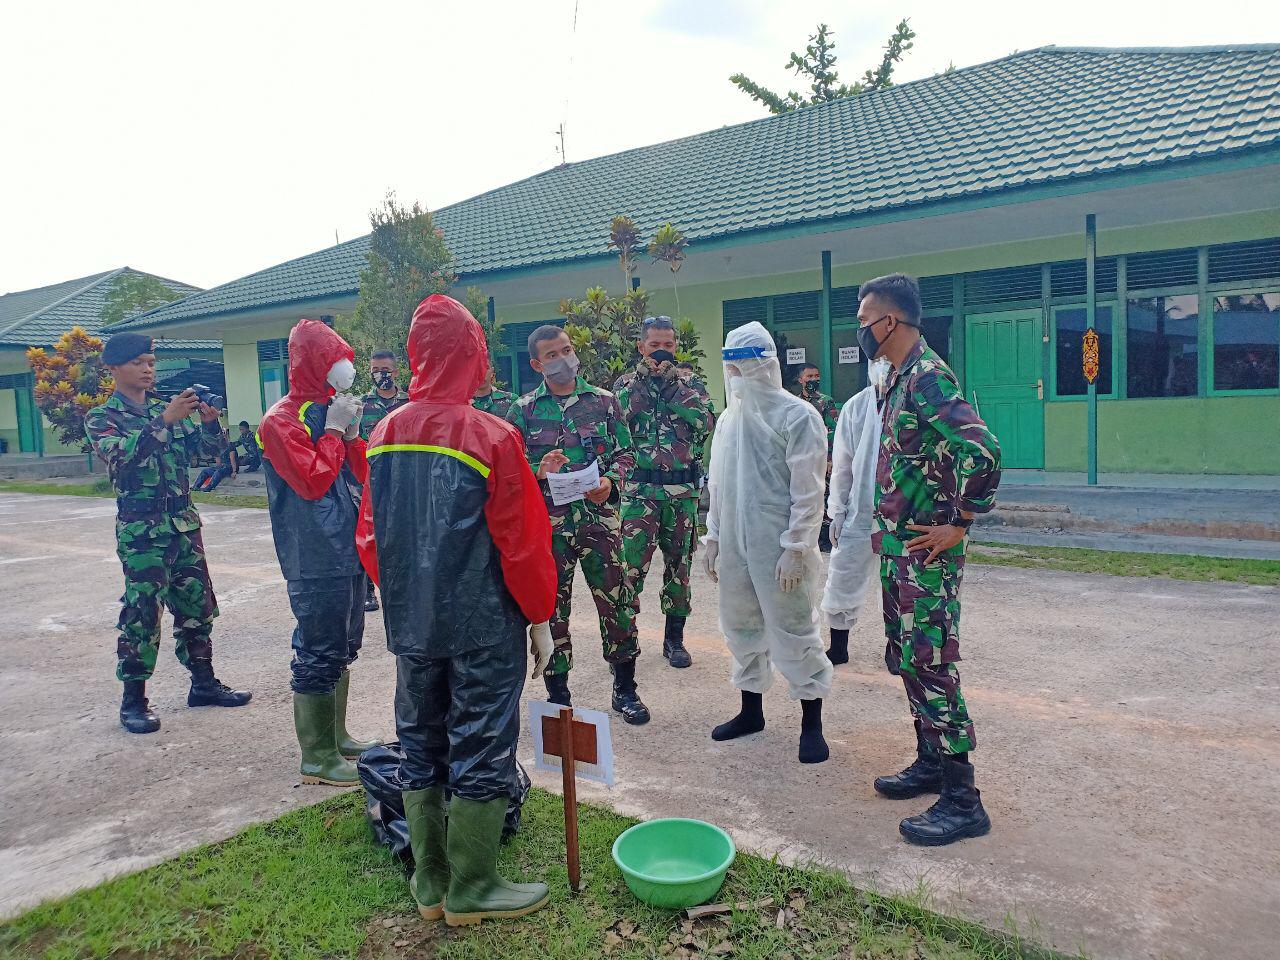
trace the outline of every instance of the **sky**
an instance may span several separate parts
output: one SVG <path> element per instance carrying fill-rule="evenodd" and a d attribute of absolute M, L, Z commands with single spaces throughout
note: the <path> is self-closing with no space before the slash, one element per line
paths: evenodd
<path fill-rule="evenodd" d="M 564 124 L 566 160 L 573 162 L 758 118 L 766 111 L 727 81 L 738 71 L 780 92 L 802 86 L 784 64 L 823 20 L 834 30 L 842 79 L 849 82 L 877 63 L 895 22 L 908 16 L 919 37 L 895 76 L 901 83 L 1043 45 L 1166 46 L 1280 42 L 1280 3 L 1238 1 L 1047 4 L 903 0 L 889 4 L 762 0 L 518 0 L 514 2 L 218 2 L 49 0 L 0 6 L 0 293 L 36 287 L 125 265 L 207 288 L 367 232 L 369 213 L 389 190 L 434 209 L 537 173 L 561 162 L 558 129 Z"/>

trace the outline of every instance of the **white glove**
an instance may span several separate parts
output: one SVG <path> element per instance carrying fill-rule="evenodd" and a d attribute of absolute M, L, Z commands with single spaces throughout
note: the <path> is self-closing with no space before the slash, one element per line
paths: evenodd
<path fill-rule="evenodd" d="M 550 632 L 549 621 L 531 625 L 529 629 L 530 653 L 534 660 L 534 666 L 531 678 L 535 679 L 543 675 L 550 662 L 554 649 L 554 643 Z"/>
<path fill-rule="evenodd" d="M 787 549 L 783 551 L 776 568 L 776 577 L 782 592 L 789 593 L 800 585 L 805 574 L 805 552 Z"/>
<path fill-rule="evenodd" d="M 843 514 L 838 517 L 833 517 L 830 519 L 828 535 L 833 548 L 837 547 L 844 520 Z"/>
<path fill-rule="evenodd" d="M 718 583 L 718 573 L 717 568 L 719 548 L 718 540 L 710 539 L 705 541 L 704 560 L 704 566 L 707 573 L 712 581 Z"/>
<path fill-rule="evenodd" d="M 359 411 L 356 416 L 347 427 L 343 435 L 345 441 L 350 442 L 356 440 L 359 436 L 360 421 L 361 419 Z"/>
<path fill-rule="evenodd" d="M 356 419 L 361 404 L 357 398 L 349 394 L 338 394 L 331 400 L 327 409 L 325 427 L 326 431 L 335 430 L 346 433 Z"/>

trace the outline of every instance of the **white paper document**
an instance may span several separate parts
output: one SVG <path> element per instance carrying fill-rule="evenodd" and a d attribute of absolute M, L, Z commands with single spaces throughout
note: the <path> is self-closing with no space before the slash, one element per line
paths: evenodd
<path fill-rule="evenodd" d="M 597 460 L 593 460 L 590 464 L 578 470 L 564 473 L 548 474 L 547 479 L 553 504 L 558 506 L 582 500 L 585 493 L 600 487 L 601 479 Z"/>

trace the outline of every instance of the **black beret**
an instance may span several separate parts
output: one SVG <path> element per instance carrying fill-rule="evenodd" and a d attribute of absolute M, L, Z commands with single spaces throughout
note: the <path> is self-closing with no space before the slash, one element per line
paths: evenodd
<path fill-rule="evenodd" d="M 153 353 L 153 339 L 145 334 L 125 332 L 113 335 L 105 344 L 102 355 L 102 362 L 107 365 L 114 366 L 123 365 L 143 354 Z"/>

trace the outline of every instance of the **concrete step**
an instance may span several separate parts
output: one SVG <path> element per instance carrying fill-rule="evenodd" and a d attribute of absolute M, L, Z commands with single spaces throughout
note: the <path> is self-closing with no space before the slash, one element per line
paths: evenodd
<path fill-rule="evenodd" d="M 1011 545 L 1059 547 L 1156 554 L 1173 554 L 1238 559 L 1280 560 L 1280 541 L 1258 540 L 1156 535 L 1150 534 L 1111 532 L 1050 532 L 1026 528 L 998 526 L 989 526 L 978 529 L 976 523 L 974 536 L 977 540 Z"/>
<path fill-rule="evenodd" d="M 82 455 L 63 455 L 43 457 L 7 454 L 0 456 L 0 479 L 19 480 L 34 480 L 51 478 L 87 476 L 90 472 L 86 457 Z M 99 462 L 95 467 L 95 472 L 105 476 L 105 468 Z"/>
<path fill-rule="evenodd" d="M 1001 527 L 1039 530 L 1048 533 L 1123 533 L 1173 537 L 1280 542 L 1280 522 L 1268 515 L 1254 519 L 1217 513 L 1212 497 L 1202 497 L 1199 502 L 1199 516 L 1192 516 L 1184 509 L 1161 509 L 1158 494 L 1149 509 L 1124 512 L 1101 510 L 1083 513 L 1079 505 L 1022 502 L 998 503 L 997 508 L 975 521 L 975 528 L 985 531 Z"/>

